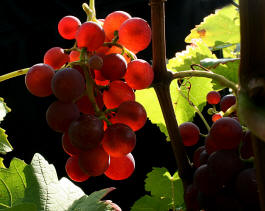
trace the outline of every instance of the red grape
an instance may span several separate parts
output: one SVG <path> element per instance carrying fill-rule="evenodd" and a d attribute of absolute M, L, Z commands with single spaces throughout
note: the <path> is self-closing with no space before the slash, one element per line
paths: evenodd
<path fill-rule="evenodd" d="M 106 53 L 106 55 L 116 53 L 121 54 L 125 59 L 127 63 L 127 64 L 131 62 L 132 60 L 132 58 L 125 53 L 122 54 L 122 53 L 122 49 L 121 48 L 116 46 L 112 46 Z M 134 53 L 130 52 L 130 53 L 133 58 L 133 59 L 137 59 L 136 55 Z"/>
<path fill-rule="evenodd" d="M 200 131 L 198 127 L 198 126 L 191 122 L 184 122 L 186 123 L 182 123 L 179 127 L 179 129 L 183 144 L 185 145 L 183 146 L 191 146 L 195 145 L 198 141 L 199 139 Z"/>
<path fill-rule="evenodd" d="M 215 91 L 211 91 L 207 94 L 206 98 L 208 103 L 214 105 L 218 104 L 220 102 L 221 96 L 219 93 L 220 92 Z"/>
<path fill-rule="evenodd" d="M 135 161 L 133 156 L 130 152 L 129 154 L 119 157 L 110 157 L 110 163 L 109 167 L 105 173 L 104 174 L 109 178 L 113 180 L 122 180 L 126 179 L 131 176 L 135 168 Z"/>
<path fill-rule="evenodd" d="M 144 89 L 150 86 L 154 78 L 154 73 L 152 68 L 150 64 L 147 62 L 141 59 L 135 59 L 128 64 L 127 70 L 124 79 L 125 77 L 125 80 L 128 84 L 132 88 L 137 90 Z"/>
<path fill-rule="evenodd" d="M 100 145 L 102 139 L 104 134 L 103 123 L 102 121 L 93 115 L 81 115 L 81 116 L 70 124 L 68 133 L 71 143 L 76 147 L 82 150 L 86 150 L 89 149 L 94 148 Z"/>
<path fill-rule="evenodd" d="M 205 145 L 206 150 L 209 155 L 218 150 L 217 145 L 216 147 L 215 143 L 209 135 L 207 137 L 206 136 Z"/>
<path fill-rule="evenodd" d="M 46 64 L 40 63 L 41 64 L 36 64 L 31 67 L 27 73 L 25 77 L 25 82 L 26 86 L 30 93 L 36 96 L 40 97 L 44 97 L 48 96 L 52 94 L 51 83 L 52 78 L 54 75 L 54 69 L 50 66 Z"/>
<path fill-rule="evenodd" d="M 224 117 L 214 122 L 210 130 L 209 135 L 210 135 L 212 140 L 218 149 L 233 149 L 239 146 L 243 133 L 242 128 L 239 122 L 236 120 L 232 118 L 228 117 Z"/>
<path fill-rule="evenodd" d="M 79 110 L 84 114 L 95 114 L 95 112 L 92 104 L 87 95 L 85 95 L 76 101 L 76 105 L 77 105 Z M 95 96 L 96 102 L 100 110 L 101 109 L 102 109 L 104 105 L 103 101 L 103 97 L 101 92 L 99 91 L 97 91 Z"/>
<path fill-rule="evenodd" d="M 134 131 L 136 131 L 142 128 L 145 124 L 147 119 L 147 115 L 145 110 L 143 106 L 139 103 L 135 101 L 126 101 L 122 103 L 121 103 L 119 107 L 116 115 L 113 120 L 113 123 L 122 123 L 127 125 Z"/>
<path fill-rule="evenodd" d="M 127 85 L 127 84 L 122 81 L 118 80 L 114 81 L 112 81 L 109 85 L 109 89 L 103 91 L 103 101 L 105 105 L 108 109 L 117 108 L 122 102 L 129 101 L 135 101 L 135 95 L 133 89 Z"/>
<path fill-rule="evenodd" d="M 58 101 L 54 101 L 48 108 L 46 114 L 46 119 L 49 126 L 49 127 L 55 131 L 60 132 L 64 132 L 68 130 L 68 128 L 72 121 L 76 120 L 80 115 L 80 113 L 76 105 L 72 103 L 65 103 Z"/>
<path fill-rule="evenodd" d="M 88 63 L 91 69 L 95 69 L 99 70 L 101 69 L 103 65 L 103 61 L 102 57 L 96 54 L 95 54 L 89 58 Z"/>
<path fill-rule="evenodd" d="M 119 30 L 120 27 L 123 22 L 130 18 L 131 18 L 130 14 L 126 13 L 128 12 L 120 11 L 115 11 L 111 13 L 110 13 L 105 19 L 103 26 L 105 33 L 109 40 L 112 40 L 114 36 L 114 32 Z"/>
<path fill-rule="evenodd" d="M 119 123 L 109 126 L 106 130 L 102 141 L 102 145 L 105 151 L 112 157 L 119 157 L 127 154 L 131 152 L 134 148 L 136 144 L 136 136 L 132 129 L 131 128 L 124 124 Z"/>
<path fill-rule="evenodd" d="M 105 34 L 103 28 L 98 24 L 94 22 L 90 21 L 83 23 L 79 28 L 76 34 L 76 37 L 77 45 L 79 48 L 86 47 L 88 51 L 93 51 L 100 47 L 104 42 L 105 38 Z"/>
<path fill-rule="evenodd" d="M 49 65 L 55 69 L 59 69 L 65 64 L 69 61 L 69 55 L 65 53 L 63 49 L 59 47 L 53 47 L 46 52 L 44 56 L 44 63 Z"/>
<path fill-rule="evenodd" d="M 102 76 L 108 80 L 117 80 L 123 78 L 124 74 L 125 76 L 127 65 L 125 58 L 119 54 L 110 54 L 103 57 L 103 65 L 101 69 L 101 72 Z"/>
<path fill-rule="evenodd" d="M 197 189 L 201 192 L 207 195 L 210 195 L 216 193 L 219 187 L 218 188 L 218 183 L 217 185 L 215 179 L 210 173 L 209 168 L 207 164 L 204 164 L 197 168 L 194 174 L 194 184 Z"/>
<path fill-rule="evenodd" d="M 104 174 L 104 172 L 108 169 L 109 165 L 109 156 L 104 150 L 101 145 L 100 146 L 81 152 L 79 156 L 79 164 L 81 169 L 89 175 L 92 176 L 98 176 Z"/>
<path fill-rule="evenodd" d="M 71 68 L 66 68 L 59 70 L 54 76 L 52 80 L 52 89 L 54 94 L 60 101 L 67 102 L 72 102 L 82 95 L 85 90 L 85 81 L 83 77 L 79 71 L 75 69 Z"/>
<path fill-rule="evenodd" d="M 212 115 L 212 121 L 215 122 L 219 119 L 220 119 L 224 116 L 220 115 L 222 114 L 216 113 Z"/>
<path fill-rule="evenodd" d="M 127 48 L 135 53 L 137 53 L 140 51 L 144 50 L 149 44 L 151 40 L 151 29 L 148 23 L 144 20 L 140 18 L 135 17 L 127 20 L 120 26 L 119 33 L 119 43 L 123 45 Z"/>
<path fill-rule="evenodd" d="M 90 176 L 83 171 L 80 167 L 78 161 L 78 156 L 72 156 L 74 157 L 69 157 L 67 161 L 65 167 L 65 171 L 66 169 L 67 174 L 70 178 L 71 179 L 76 182 L 83 182 L 87 180 Z"/>
<path fill-rule="evenodd" d="M 194 151 L 193 158 L 193 163 L 196 168 L 197 168 L 201 165 L 200 162 L 200 156 L 201 152 L 205 150 L 205 146 L 201 146 L 199 147 Z"/>
<path fill-rule="evenodd" d="M 67 154 L 71 156 L 76 155 L 77 155 L 81 152 L 80 149 L 79 149 L 74 146 L 73 145 L 70 140 L 68 135 L 68 131 L 64 133 L 63 132 L 62 139 L 62 145 L 63 149 Z"/>
<path fill-rule="evenodd" d="M 257 183 L 256 174 L 256 170 L 253 168 L 247 168 L 239 173 L 236 179 L 236 189 L 240 199 L 244 201 L 244 203 L 249 204 L 258 204 L 259 202 L 258 188 Z"/>
<path fill-rule="evenodd" d="M 229 94 L 227 95 L 226 95 L 221 98 L 220 105 L 221 111 L 226 112 L 230 107 L 236 103 L 236 97 L 234 95 L 230 94 Z"/>
<path fill-rule="evenodd" d="M 70 62 L 78 61 L 80 58 L 81 51 L 80 53 L 80 51 L 72 50 L 69 55 Z"/>
<path fill-rule="evenodd" d="M 208 161 L 208 166 L 211 173 L 215 178 L 216 182 L 217 182 L 221 185 L 227 185 L 236 175 L 243 167 L 243 164 L 235 150 L 218 150 L 210 155 Z"/>
<path fill-rule="evenodd" d="M 66 39 L 70 40 L 75 38 L 75 35 L 77 31 L 81 24 L 80 20 L 76 17 L 72 16 L 65 16 L 59 21 L 58 26 L 58 31 L 61 36 L 65 39 Z"/>

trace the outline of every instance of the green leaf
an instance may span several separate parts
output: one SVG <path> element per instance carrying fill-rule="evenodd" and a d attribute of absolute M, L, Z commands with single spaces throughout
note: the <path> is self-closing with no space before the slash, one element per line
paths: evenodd
<path fill-rule="evenodd" d="M 9 142 L 7 138 L 8 136 L 6 134 L 4 129 L 0 128 L 0 154 L 5 154 L 13 150 L 13 148 Z"/>
<path fill-rule="evenodd" d="M 84 196 L 73 204 L 70 208 L 69 211 L 79 210 L 82 211 L 91 211 L 89 210 L 98 211 L 109 211 L 113 210 L 110 205 L 106 204 L 104 201 L 100 201 L 104 196 L 116 188 L 107 188 L 102 190 L 101 190 L 93 193 L 88 196 L 86 195 Z"/>
<path fill-rule="evenodd" d="M 24 203 L 32 203 L 36 206 L 36 210 L 53 211 L 78 210 L 92 210 L 99 211 L 112 210 L 109 205 L 99 200 L 114 188 L 109 188 L 93 193 L 89 197 L 76 185 L 66 178 L 58 179 L 54 166 L 48 163 L 40 154 L 36 153 L 34 156 L 30 165 L 28 165 L 21 160 L 14 158 L 12 160 L 9 168 L 0 168 L 0 208 L 9 208 L 20 205 L 23 206 Z M 73 205 L 77 209 L 72 209 Z"/>
<path fill-rule="evenodd" d="M 8 107 L 7 106 L 5 102 L 4 104 L 4 99 L 2 98 L 0 98 L 0 122 L 3 121 L 3 120 L 7 113 L 11 111 L 12 110 Z"/>
<path fill-rule="evenodd" d="M 153 171 L 147 174 L 147 178 L 145 181 L 145 187 L 146 191 L 150 191 L 152 196 L 154 196 L 161 199 L 166 199 L 170 202 L 170 206 L 174 203 L 175 207 L 179 207 L 183 206 L 184 202 L 183 195 L 183 189 L 182 182 L 177 172 L 172 176 L 171 175 L 166 168 L 153 168 Z"/>
<path fill-rule="evenodd" d="M 134 203 L 131 209 L 131 211 L 163 211 L 168 210 L 168 201 L 166 200 L 155 197 L 151 197 L 151 196 L 146 195 L 142 197 Z"/>
<path fill-rule="evenodd" d="M 145 190 L 150 192 L 151 196 L 145 195 L 135 202 L 131 210 L 132 211 L 145 210 L 156 211 L 160 211 L 168 210 L 174 208 L 184 208 L 183 189 L 182 182 L 179 177 L 177 171 L 172 177 L 166 168 L 154 168 L 151 172 L 147 174 L 147 177 L 145 181 Z"/>
<path fill-rule="evenodd" d="M 10 168 L 0 168 L 0 196 L 1 194 L 0 203 L 0 208 L 7 208 L 18 205 L 22 203 L 28 202 L 32 202 L 32 200 L 31 196 L 36 196 L 34 195 L 39 193 L 38 192 L 33 190 L 34 189 L 28 189 L 32 186 L 33 188 L 36 184 L 31 179 L 33 175 L 27 164 L 23 162 L 23 161 L 16 158 L 13 158 L 10 164 Z"/>
<path fill-rule="evenodd" d="M 239 13 L 237 9 L 232 4 L 219 10 L 216 10 L 215 14 L 212 14 L 204 18 L 203 22 L 196 26 L 186 38 L 185 41 L 188 43 L 192 43 L 193 39 L 197 39 L 199 38 L 203 40 L 209 47 L 213 47 L 217 45 L 216 41 L 220 42 L 227 43 L 235 44 L 240 42 L 240 33 Z"/>
<path fill-rule="evenodd" d="M 13 208 L 1 209 L 1 211 L 37 211 L 37 208 L 35 204 L 31 203 L 25 203 L 23 204 L 18 205 L 11 207 Z"/>
<path fill-rule="evenodd" d="M 206 58 L 202 60 L 201 59 L 200 64 L 203 66 L 209 69 L 215 68 L 220 64 L 225 64 L 229 62 L 239 61 L 238 60 L 240 59 L 238 58 L 230 58 L 216 59 L 210 58 Z"/>

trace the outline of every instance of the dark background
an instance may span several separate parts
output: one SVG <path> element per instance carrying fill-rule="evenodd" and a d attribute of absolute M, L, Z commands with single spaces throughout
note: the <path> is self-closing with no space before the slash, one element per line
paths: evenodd
<path fill-rule="evenodd" d="M 81 6 L 83 2 L 78 0 L 74 1 L 53 0 L 40 1 L 2 0 L 0 8 L 0 40 L 1 58 L 0 75 L 43 62 L 43 55 L 49 48 L 57 46 L 64 48 L 70 48 L 74 42 L 61 38 L 57 31 L 57 24 L 62 17 L 68 15 L 73 15 L 77 17 L 83 22 L 86 18 Z M 63 167 L 68 157 L 64 152 L 61 146 L 61 134 L 54 132 L 47 126 L 45 118 L 46 109 L 55 100 L 54 96 L 43 98 L 39 98 L 32 95 L 27 91 L 24 82 L 24 77 L 20 76 L 4 82 L 0 84 L 0 95 L 12 110 L 1 124 L 1 127 L 5 129 L 10 142 L 14 148 L 13 152 L 8 153 L 5 157 L 7 165 L 12 157 L 17 157 L 29 164 L 35 152 L 40 153 L 51 163 L 56 167 L 59 178 L 67 176 Z M 148 121 L 144 128 L 137 132 L 137 145 L 133 152 L 136 164 L 135 172 L 130 178 L 124 181 L 112 181 L 104 176 L 90 178 L 87 182 L 76 184 L 88 194 L 96 190 L 108 187 L 118 188 L 106 197 L 119 204 L 122 209 L 128 211 L 135 201 L 145 194 L 144 187 L 144 180 L 153 167 L 165 167 L 173 174 L 177 169 L 171 148 L 170 143 L 166 142 L 164 135 L 160 133 L 159 129 Z M 184 39 L 195 25 L 200 23 L 204 17 L 215 9 L 228 1 L 194 0 L 167 0 L 166 5 L 166 28 L 167 58 L 172 58 L 176 52 L 185 49 Z M 147 0 L 132 0 L 128 1 L 118 0 L 113 1 L 107 0 L 96 0 L 97 18 L 104 18 L 111 12 L 117 10 L 123 10 L 135 17 L 142 17 L 151 24 L 150 15 L 150 7 Z M 138 54 L 138 58 L 151 61 L 151 44 L 147 49 Z"/>

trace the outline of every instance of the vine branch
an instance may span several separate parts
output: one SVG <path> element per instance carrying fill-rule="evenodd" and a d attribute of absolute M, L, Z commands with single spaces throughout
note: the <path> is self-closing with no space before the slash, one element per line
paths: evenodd
<path fill-rule="evenodd" d="M 210 78 L 216 80 L 219 84 L 232 89 L 234 93 L 237 93 L 238 91 L 238 87 L 236 84 L 229 80 L 224 77 L 224 76 L 207 71 L 193 70 L 185 70 L 187 71 L 183 71 L 177 72 L 172 74 L 172 79 L 178 79 L 188 77 L 203 77 Z"/>
<path fill-rule="evenodd" d="M 9 79 L 22 75 L 24 75 L 28 72 L 30 68 L 25 68 L 23 69 L 18 70 L 5 74 L 0 76 L 0 82 L 2 82 Z"/>

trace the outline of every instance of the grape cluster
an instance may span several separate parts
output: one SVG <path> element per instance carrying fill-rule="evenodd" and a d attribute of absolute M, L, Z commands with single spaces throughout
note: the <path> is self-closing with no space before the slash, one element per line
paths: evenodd
<path fill-rule="evenodd" d="M 58 22 L 58 32 L 64 39 L 76 41 L 71 49 L 64 49 L 60 47 L 53 47 L 45 53 L 43 62 L 32 66 L 27 73 L 25 79 L 26 86 L 30 93 L 39 97 L 54 95 L 56 99 L 48 108 L 46 114 L 47 123 L 51 129 L 62 134 L 62 147 L 69 156 L 65 166 L 66 172 L 71 179 L 78 182 L 82 182 L 93 176 L 98 176 L 104 174 L 112 180 L 122 180 L 127 178 L 133 173 L 135 166 L 134 158 L 131 153 L 136 146 L 136 137 L 135 132 L 143 127 L 148 117 L 143 106 L 135 100 L 135 90 L 145 89 L 151 85 L 154 77 L 152 66 L 146 61 L 137 58 L 136 54 L 146 48 L 151 42 L 151 30 L 149 25 L 145 20 L 131 15 L 123 11 L 114 11 L 103 19 L 94 19 L 83 23 L 75 16 L 65 16 Z"/>
<path fill-rule="evenodd" d="M 240 124 L 236 114 L 236 97 L 231 94 L 226 95 L 222 97 L 217 91 L 210 91 L 207 96 L 207 103 L 213 106 L 208 113 L 212 115 L 213 122 L 203 144 L 196 148 L 192 156 L 194 170 L 193 181 L 187 188 L 184 194 L 185 203 L 188 211 L 207 210 L 211 211 L 222 210 L 259 210 L 259 204 L 257 184 L 255 170 L 253 163 L 253 153 L 251 141 L 251 132 L 245 127 Z M 179 129 L 183 142 L 184 146 L 193 146 L 198 143 L 200 135 L 200 130 L 193 122 L 187 122 L 180 125 Z M 217 111 L 217 107 L 220 107 L 220 111 Z"/>

